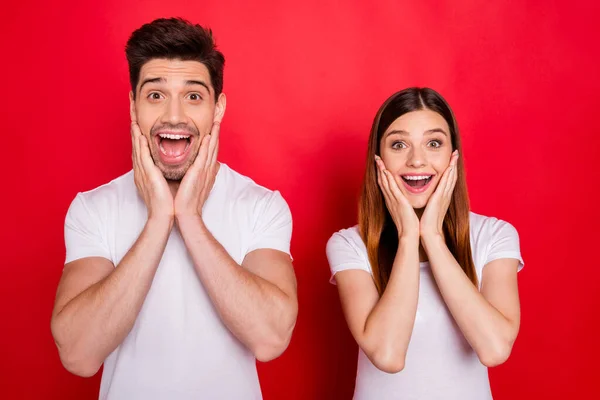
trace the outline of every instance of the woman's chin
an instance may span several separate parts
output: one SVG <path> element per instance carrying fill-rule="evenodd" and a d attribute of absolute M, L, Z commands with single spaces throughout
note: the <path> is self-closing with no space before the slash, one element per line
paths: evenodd
<path fill-rule="evenodd" d="M 426 198 L 416 198 L 412 196 L 409 199 L 409 201 L 414 210 L 420 210 L 425 208 L 429 199 L 428 197 Z"/>

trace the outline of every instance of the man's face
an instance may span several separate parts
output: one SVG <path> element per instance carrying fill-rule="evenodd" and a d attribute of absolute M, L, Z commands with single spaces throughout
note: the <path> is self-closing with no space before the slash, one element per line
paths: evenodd
<path fill-rule="evenodd" d="M 214 121 L 221 122 L 225 109 L 225 97 L 222 93 L 216 103 L 214 90 L 212 86 L 208 69 L 201 62 L 160 59 L 152 59 L 142 66 L 135 99 L 130 94 L 130 101 L 134 102 L 138 124 L 142 133 L 148 140 L 151 155 L 155 163 L 168 180 L 181 180 L 194 161 L 199 151 L 201 139 L 210 132 Z"/>

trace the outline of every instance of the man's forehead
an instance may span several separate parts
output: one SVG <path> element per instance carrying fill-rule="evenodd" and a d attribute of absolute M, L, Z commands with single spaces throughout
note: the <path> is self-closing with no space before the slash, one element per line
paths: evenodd
<path fill-rule="evenodd" d="M 152 59 L 144 64 L 140 71 L 140 81 L 147 79 L 158 78 L 162 78 L 166 83 L 179 81 L 196 80 L 201 80 L 210 85 L 210 75 L 208 70 L 205 65 L 197 61 L 187 60 Z"/>

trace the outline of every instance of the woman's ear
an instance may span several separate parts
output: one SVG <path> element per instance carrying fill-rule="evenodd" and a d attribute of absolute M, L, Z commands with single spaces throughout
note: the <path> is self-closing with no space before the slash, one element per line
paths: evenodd
<path fill-rule="evenodd" d="M 221 93 L 219 96 L 218 101 L 217 99 L 214 115 L 214 121 L 221 123 L 226 109 L 226 97 L 224 93 Z"/>

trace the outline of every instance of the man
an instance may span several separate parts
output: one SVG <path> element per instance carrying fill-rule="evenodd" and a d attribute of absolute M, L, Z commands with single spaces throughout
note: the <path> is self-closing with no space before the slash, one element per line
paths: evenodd
<path fill-rule="evenodd" d="M 126 46 L 132 90 L 130 97 L 133 171 L 89 192 L 79 193 L 71 204 L 65 221 L 66 263 L 58 289 L 52 320 L 52 331 L 64 367 L 76 375 L 93 376 L 104 363 L 100 399 L 249 399 L 262 398 L 254 359 L 265 361 L 278 357 L 288 345 L 297 316 L 296 282 L 289 252 L 292 224 L 290 210 L 278 191 L 269 191 L 217 161 L 220 125 L 227 104 L 222 89 L 224 57 L 215 47 L 211 31 L 179 19 L 159 19 L 136 30 Z"/>

